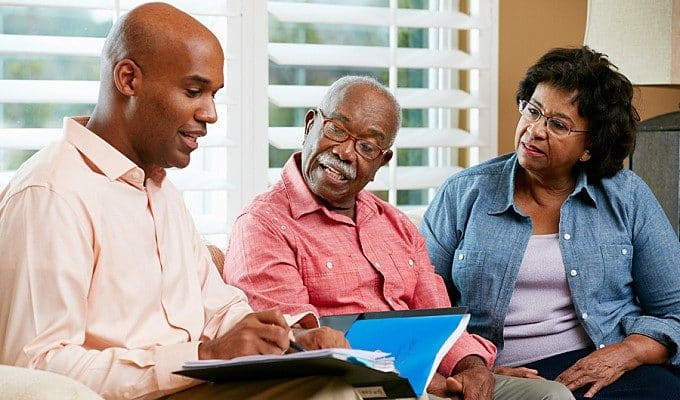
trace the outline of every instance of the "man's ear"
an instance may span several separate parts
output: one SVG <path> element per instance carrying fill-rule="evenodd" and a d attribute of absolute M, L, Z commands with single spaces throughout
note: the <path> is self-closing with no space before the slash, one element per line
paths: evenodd
<path fill-rule="evenodd" d="M 141 84 L 142 75 L 141 70 L 137 64 L 132 59 L 123 59 L 114 65 L 113 76 L 113 80 L 118 91 L 125 96 L 129 97 L 135 95 Z"/>
<path fill-rule="evenodd" d="M 370 181 L 374 181 L 375 177 L 376 174 L 379 169 L 388 163 L 391 159 L 393 155 L 393 154 L 392 150 L 387 150 L 382 156 L 381 163 L 380 161 L 380 166 L 374 169 L 372 174 L 369 179 Z"/>
<path fill-rule="evenodd" d="M 304 137 L 306 138 L 310 131 L 315 118 L 316 113 L 315 110 L 311 109 L 306 113 L 305 118 L 305 126 Z"/>
<path fill-rule="evenodd" d="M 383 154 L 382 159 L 380 166 L 381 167 L 387 164 L 391 159 L 393 155 L 393 153 L 391 149 L 389 149 Z"/>

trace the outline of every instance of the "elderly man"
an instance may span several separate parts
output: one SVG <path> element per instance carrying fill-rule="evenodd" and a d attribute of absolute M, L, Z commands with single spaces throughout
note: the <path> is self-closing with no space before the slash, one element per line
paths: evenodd
<path fill-rule="evenodd" d="M 280 354 L 288 350 L 291 319 L 275 309 L 253 313 L 242 291 L 223 284 L 179 194 L 165 176 L 165 167 L 186 167 L 199 138 L 206 134 L 206 125 L 217 120 L 213 96 L 223 85 L 223 51 L 212 33 L 192 17 L 166 4 L 152 3 L 133 9 L 113 27 L 104 45 L 99 100 L 90 118 L 66 118 L 63 139 L 43 150 L 25 163 L 0 196 L 0 363 L 53 371 L 79 380 L 107 399 L 156 398 L 195 386 L 200 382 L 171 374 L 189 360 L 232 357 L 254 354 Z M 290 398 L 356 398 L 352 388 L 333 378 L 311 378 L 280 382 L 260 382 L 225 385 L 201 385 L 172 398 Z M 345 343 L 341 333 L 315 330 L 302 335 L 307 346 L 341 346 Z"/>
<path fill-rule="evenodd" d="M 306 113 L 305 136 L 302 152 L 293 155 L 283 169 L 282 180 L 247 206 L 235 222 L 228 248 L 224 272 L 225 280 L 244 290 L 255 308 L 278 307 L 287 312 L 312 312 L 321 316 L 356 312 L 446 307 L 450 305 L 443 281 L 433 272 L 423 239 L 417 229 L 403 213 L 363 189 L 374 177 L 378 169 L 394 156 L 390 148 L 400 125 L 400 107 L 389 91 L 372 78 L 351 76 L 342 78 L 331 86 L 318 108 Z M 512 398 L 573 398 L 565 387 L 554 382 L 499 377 L 495 379 L 489 368 L 493 363 L 496 347 L 481 337 L 464 333 L 439 367 L 439 374 L 427 390 L 439 396 L 458 396 L 469 399 Z"/>

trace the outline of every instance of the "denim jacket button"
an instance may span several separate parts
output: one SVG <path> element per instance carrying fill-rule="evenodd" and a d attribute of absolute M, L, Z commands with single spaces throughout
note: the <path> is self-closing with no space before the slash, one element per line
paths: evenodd
<path fill-rule="evenodd" d="M 627 255 L 628 251 L 628 250 L 624 248 L 624 249 L 621 250 L 621 252 L 623 255 Z"/>
<path fill-rule="evenodd" d="M 461 262 L 464 258 L 464 254 L 459 254 L 458 258 Z"/>
<path fill-rule="evenodd" d="M 598 346 L 600 349 L 605 347 L 605 344 L 601 344 Z"/>
<path fill-rule="evenodd" d="M 563 236 L 563 237 L 565 240 L 569 240 L 571 239 L 571 235 L 567 233 L 566 232 Z"/>
<path fill-rule="evenodd" d="M 578 275 L 578 272 L 574 269 L 573 268 L 570 272 L 570 274 L 573 278 L 574 277 Z"/>
<path fill-rule="evenodd" d="M 582 312 L 582 318 L 583 320 L 587 320 L 588 319 L 588 315 L 585 311 L 583 314 Z"/>

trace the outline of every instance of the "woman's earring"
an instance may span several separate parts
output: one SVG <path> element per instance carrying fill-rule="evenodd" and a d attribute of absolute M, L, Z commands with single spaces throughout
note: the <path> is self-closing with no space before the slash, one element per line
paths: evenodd
<path fill-rule="evenodd" d="M 591 156 L 588 150 L 585 150 L 583 154 L 579 157 L 579 161 L 583 162 L 587 162 L 591 157 Z"/>

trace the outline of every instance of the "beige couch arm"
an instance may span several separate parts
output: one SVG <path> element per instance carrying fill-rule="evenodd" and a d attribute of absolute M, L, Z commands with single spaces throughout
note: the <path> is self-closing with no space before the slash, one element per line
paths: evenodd
<path fill-rule="evenodd" d="M 102 400 L 102 398 L 90 389 L 81 383 L 75 380 L 65 376 L 50 372 L 6 365 L 0 365 L 0 399 L 45 400 Z"/>

